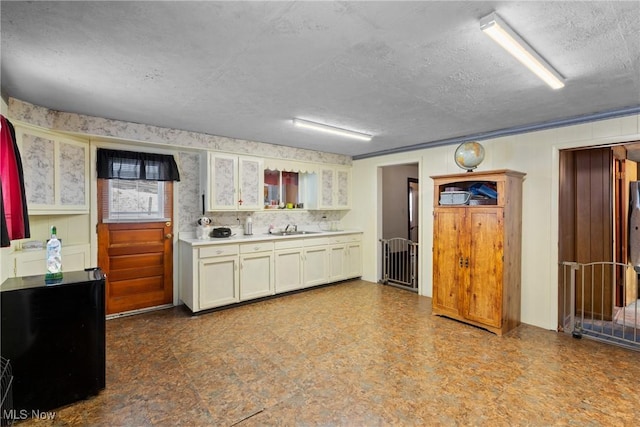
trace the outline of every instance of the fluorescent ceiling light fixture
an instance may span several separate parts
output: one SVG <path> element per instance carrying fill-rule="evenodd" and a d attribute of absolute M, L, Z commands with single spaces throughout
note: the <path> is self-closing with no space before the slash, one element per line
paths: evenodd
<path fill-rule="evenodd" d="M 530 46 L 494 12 L 480 20 L 480 27 L 482 31 L 490 37 L 552 88 L 557 89 L 564 87 L 564 77 L 554 69 Z"/>
<path fill-rule="evenodd" d="M 294 118 L 293 123 L 295 126 L 314 130 L 328 133 L 336 135 L 343 136 L 365 141 L 369 141 L 372 139 L 372 135 L 362 133 L 327 125 L 305 120 Z"/>

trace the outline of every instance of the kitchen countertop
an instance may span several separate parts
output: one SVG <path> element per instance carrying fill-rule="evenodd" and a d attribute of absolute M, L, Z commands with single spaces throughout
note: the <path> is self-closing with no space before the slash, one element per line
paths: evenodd
<path fill-rule="evenodd" d="M 270 241 L 288 239 L 294 239 L 320 237 L 325 237 L 358 233 L 362 233 L 362 230 L 341 230 L 339 231 L 324 231 L 318 232 L 314 231 L 307 234 L 297 234 L 282 236 L 270 234 L 266 232 L 258 233 L 251 235 L 245 235 L 241 232 L 226 238 L 219 238 L 197 239 L 194 232 L 181 232 L 178 239 L 193 246 L 199 246 L 217 244 L 242 243 L 260 241 Z"/>

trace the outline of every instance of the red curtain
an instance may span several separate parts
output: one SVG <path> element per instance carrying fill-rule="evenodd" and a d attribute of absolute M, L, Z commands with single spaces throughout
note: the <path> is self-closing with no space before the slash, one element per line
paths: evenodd
<path fill-rule="evenodd" d="M 2 227 L 1 240 L 1 247 L 10 246 L 10 241 L 30 237 L 29 226 L 23 176 L 22 163 L 15 138 L 15 132 L 12 125 L 5 117 L 0 115 L 0 174 L 1 214 Z"/>

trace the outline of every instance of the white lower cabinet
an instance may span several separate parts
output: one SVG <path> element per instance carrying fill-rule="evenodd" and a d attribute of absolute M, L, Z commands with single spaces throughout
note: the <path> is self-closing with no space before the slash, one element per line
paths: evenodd
<path fill-rule="evenodd" d="M 239 290 L 239 280 L 238 257 L 236 254 L 231 256 L 217 256 L 208 258 L 200 259 L 199 264 L 199 290 L 198 297 L 200 310 L 205 309 L 213 308 L 238 302 L 240 301 Z"/>
<path fill-rule="evenodd" d="M 261 242 L 240 245 L 240 300 L 242 301 L 266 296 L 274 294 L 274 247 L 273 242 Z"/>
<path fill-rule="evenodd" d="M 9 277 L 19 277 L 46 274 L 46 250 L 38 250 L 36 251 L 16 251 L 13 253 L 14 257 L 14 263 L 13 274 Z M 65 271 L 75 271 L 82 270 L 90 266 L 90 244 L 84 245 L 75 245 L 63 246 L 61 252 L 63 275 Z"/>
<path fill-rule="evenodd" d="M 275 292 L 278 293 L 300 289 L 304 287 L 303 264 L 303 239 L 297 239 L 295 240 L 284 240 L 274 242 L 275 250 Z"/>
<path fill-rule="evenodd" d="M 214 245 L 201 247 L 193 251 L 197 262 L 197 276 L 193 279 L 193 283 L 198 285 L 194 289 L 192 296 L 192 303 L 195 308 L 190 307 L 194 311 L 202 310 L 239 302 L 239 270 L 238 245 L 233 243 L 228 245 Z"/>
<path fill-rule="evenodd" d="M 361 276 L 361 251 L 360 234 L 339 237 L 312 237 L 229 244 L 193 245 L 187 241 L 180 241 L 180 278 L 181 300 L 194 312 L 209 309 L 257 298 L 323 284 L 348 278 Z"/>
<path fill-rule="evenodd" d="M 326 238 L 312 238 L 305 241 L 305 247 L 303 253 L 303 267 L 304 287 L 314 286 L 329 283 L 329 262 L 327 245 L 328 241 Z"/>
<path fill-rule="evenodd" d="M 359 234 L 356 241 L 351 242 L 346 245 L 346 278 L 353 278 L 362 276 L 362 246 Z"/>
<path fill-rule="evenodd" d="M 329 281 L 333 282 L 362 276 L 362 261 L 361 238 L 359 234 L 352 235 L 343 235 L 330 238 L 329 246 L 330 262 L 330 270 Z"/>
<path fill-rule="evenodd" d="M 342 244 L 338 245 L 332 245 L 329 250 L 330 258 L 330 270 L 329 281 L 338 281 L 343 280 L 346 276 L 346 249 L 345 245 Z"/>

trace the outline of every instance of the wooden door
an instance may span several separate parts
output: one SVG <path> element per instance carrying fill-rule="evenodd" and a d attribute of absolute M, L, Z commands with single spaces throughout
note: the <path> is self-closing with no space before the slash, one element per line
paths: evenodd
<path fill-rule="evenodd" d="M 498 328 L 501 327 L 503 291 L 503 256 L 504 250 L 503 245 L 504 239 L 503 210 L 499 208 L 469 208 L 467 211 L 466 232 L 469 236 L 468 254 L 464 261 L 464 268 L 468 276 L 468 284 L 464 292 L 464 305 L 463 314 L 465 318 Z"/>
<path fill-rule="evenodd" d="M 170 215 L 172 204 L 172 184 L 168 182 L 164 184 L 165 213 L 165 220 L 156 222 L 104 222 L 103 218 L 107 217 L 108 206 L 102 203 L 98 203 L 98 264 L 106 274 L 106 315 L 170 304 L 173 303 L 173 227 Z M 107 190 L 106 180 L 98 179 L 98 200 L 103 200 Z"/>
<path fill-rule="evenodd" d="M 575 247 L 576 261 L 581 263 L 602 262 L 613 262 L 613 202 L 612 197 L 613 175 L 612 171 L 613 161 L 611 148 L 601 148 L 575 151 L 576 191 L 576 216 Z M 584 307 L 585 315 L 593 315 L 604 320 L 611 320 L 613 301 L 613 289 L 612 276 L 601 269 L 592 272 L 585 270 L 584 284 L 595 283 L 594 289 L 587 289 L 583 301 L 581 289 L 576 291 L 576 304 L 578 308 Z M 576 279 L 578 284 L 584 279 L 578 275 Z"/>
<path fill-rule="evenodd" d="M 581 263 L 610 262 L 614 260 L 613 225 L 614 206 L 613 201 L 613 152 L 611 148 L 606 147 L 560 152 L 559 233 L 559 262 L 572 261 Z M 603 320 L 611 320 L 613 301 L 613 276 L 601 268 L 593 272 L 587 269 L 584 278 L 576 273 L 575 309 L 579 314 L 582 310 L 586 316 L 594 316 Z M 569 280 L 559 273 L 559 316 L 571 312 L 575 307 L 569 307 L 570 295 L 569 290 L 563 290 L 564 280 Z M 593 290 L 589 287 L 585 289 L 584 298 L 581 286 L 583 279 L 585 284 L 595 283 Z M 565 319 L 559 318 L 559 323 L 563 326 Z"/>
<path fill-rule="evenodd" d="M 172 245 L 172 222 L 154 222 L 152 223 L 99 223 L 98 230 L 99 252 L 98 257 L 100 266 L 107 275 L 106 288 L 106 300 L 107 314 L 111 314 L 168 304 L 173 302 L 172 261 L 173 256 Z"/>
<path fill-rule="evenodd" d="M 462 275 L 463 271 L 461 267 L 464 263 L 467 234 L 464 230 L 465 209 L 459 208 L 438 208 L 434 214 L 433 264 L 433 298 L 432 303 L 438 314 L 449 314 L 457 316 L 461 306 L 462 296 L 460 290 L 466 286 L 466 277 Z"/>

